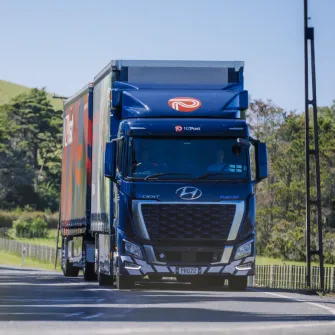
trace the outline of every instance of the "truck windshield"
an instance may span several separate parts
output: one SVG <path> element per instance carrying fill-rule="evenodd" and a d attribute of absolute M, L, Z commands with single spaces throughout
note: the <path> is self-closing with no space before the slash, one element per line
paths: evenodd
<path fill-rule="evenodd" d="M 247 164 L 248 160 L 247 149 L 238 145 L 236 139 L 208 138 L 154 138 L 131 138 L 129 143 L 127 173 L 128 179 L 143 179 L 147 180 L 156 179 L 206 179 L 213 180 L 236 179 L 246 179 L 248 176 L 248 169 Z"/>

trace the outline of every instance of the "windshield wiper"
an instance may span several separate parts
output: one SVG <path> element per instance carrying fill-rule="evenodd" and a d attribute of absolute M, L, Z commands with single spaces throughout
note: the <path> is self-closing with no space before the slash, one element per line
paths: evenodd
<path fill-rule="evenodd" d="M 146 176 L 144 179 L 144 180 L 148 180 L 148 179 L 162 176 L 167 175 L 192 175 L 189 173 L 177 173 L 171 172 L 167 172 L 165 173 L 158 173 Z"/>
<path fill-rule="evenodd" d="M 220 172 L 214 173 L 208 172 L 194 179 L 197 180 L 206 179 L 206 178 L 219 175 L 232 175 L 229 173 Z M 223 181 L 242 181 L 244 180 L 240 178 L 238 179 L 231 178 L 233 179 L 226 179 Z"/>
<path fill-rule="evenodd" d="M 142 178 L 140 177 L 136 177 L 128 176 L 124 178 L 127 180 L 144 180 L 143 176 Z"/>

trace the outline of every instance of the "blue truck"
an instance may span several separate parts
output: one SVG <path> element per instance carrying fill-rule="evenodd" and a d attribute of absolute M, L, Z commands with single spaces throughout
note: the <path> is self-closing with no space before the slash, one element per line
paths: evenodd
<path fill-rule="evenodd" d="M 245 64 L 240 61 L 147 61 L 116 60 L 109 63 L 94 79 L 95 80 L 65 102 L 63 136 L 62 180 L 59 228 L 62 236 L 62 268 L 65 276 L 77 276 L 82 269 L 85 280 L 98 280 L 100 285 L 115 284 L 118 289 L 133 289 L 136 283 L 145 280 L 160 281 L 167 277 L 203 287 L 221 285 L 227 279 L 231 290 L 245 290 L 248 276 L 255 275 L 255 185 L 267 176 L 267 153 L 266 144 L 252 138 L 243 114 L 248 107 L 248 93 L 244 88 L 243 70 Z"/>

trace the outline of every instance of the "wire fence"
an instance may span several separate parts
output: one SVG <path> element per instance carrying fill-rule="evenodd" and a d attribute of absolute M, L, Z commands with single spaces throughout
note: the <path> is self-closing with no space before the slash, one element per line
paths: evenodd
<path fill-rule="evenodd" d="M 40 245 L 24 243 L 24 242 L 17 241 L 4 238 L 0 238 L 0 249 L 8 252 L 22 256 L 36 259 L 42 262 L 49 263 L 54 263 L 56 254 L 56 248 Z M 59 254 L 58 256 L 60 256 L 60 252 Z"/>

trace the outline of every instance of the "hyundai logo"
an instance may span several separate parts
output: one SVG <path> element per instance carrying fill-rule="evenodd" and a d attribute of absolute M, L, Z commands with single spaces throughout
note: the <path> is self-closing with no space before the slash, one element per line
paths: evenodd
<path fill-rule="evenodd" d="M 187 187 L 182 187 L 176 190 L 176 195 L 182 199 L 185 200 L 195 200 L 201 197 L 202 193 L 201 190 L 198 189 L 194 187 L 189 187 L 185 186 Z"/>

